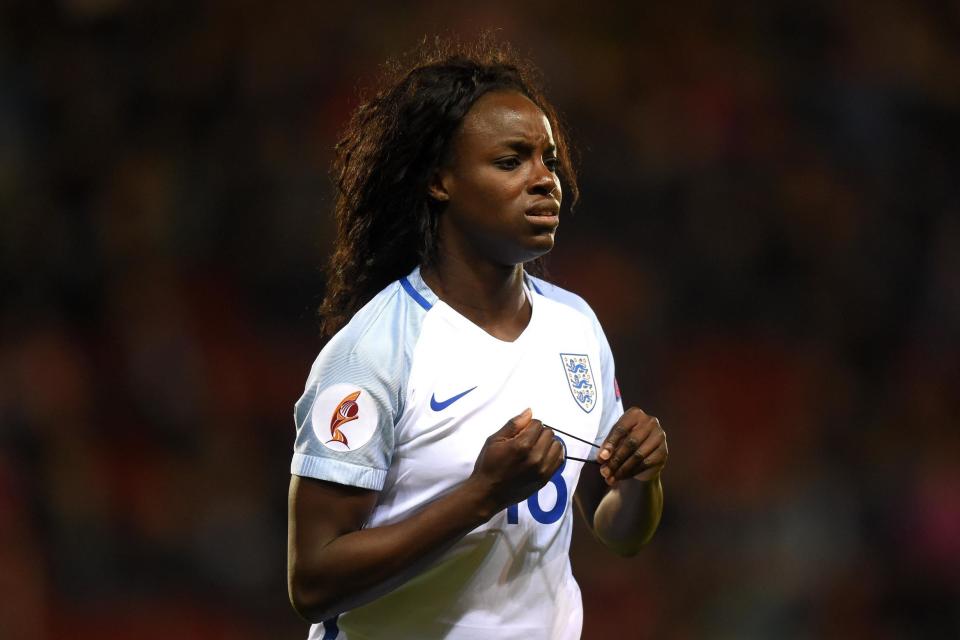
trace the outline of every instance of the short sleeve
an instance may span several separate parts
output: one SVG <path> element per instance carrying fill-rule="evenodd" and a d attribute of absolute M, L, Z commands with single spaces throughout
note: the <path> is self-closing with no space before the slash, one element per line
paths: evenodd
<path fill-rule="evenodd" d="M 294 474 L 375 490 L 382 489 L 391 460 L 394 446 L 393 427 L 397 414 L 396 389 L 398 384 L 368 351 L 346 341 L 334 339 L 319 355 L 312 369 L 303 394 L 295 404 L 294 415 L 297 430 L 291 469 Z"/>

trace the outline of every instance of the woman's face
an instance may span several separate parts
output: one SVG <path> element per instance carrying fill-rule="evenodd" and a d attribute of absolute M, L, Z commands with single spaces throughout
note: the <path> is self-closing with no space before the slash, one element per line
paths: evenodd
<path fill-rule="evenodd" d="M 431 196 L 446 203 L 440 219 L 441 251 L 470 260 L 482 260 L 508 266 L 524 263 L 552 250 L 559 219 L 561 188 L 556 172 L 558 163 L 551 125 L 542 111 L 524 95 L 513 91 L 498 91 L 485 94 L 476 101 L 465 117 L 453 140 L 450 160 L 438 173 L 430 187 Z"/>

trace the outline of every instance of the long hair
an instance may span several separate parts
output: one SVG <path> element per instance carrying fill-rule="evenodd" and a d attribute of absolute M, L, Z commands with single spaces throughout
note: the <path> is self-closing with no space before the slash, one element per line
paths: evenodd
<path fill-rule="evenodd" d="M 486 36 L 470 45 L 440 41 L 422 47 L 402 60 L 389 64 L 379 91 L 355 110 L 335 149 L 332 175 L 335 185 L 334 215 L 337 226 L 336 244 L 328 265 L 326 294 L 320 308 L 323 335 L 330 337 L 381 289 L 419 265 L 431 264 L 437 253 L 440 205 L 428 196 L 428 182 L 444 160 L 459 125 L 476 100 L 492 90 L 514 90 L 526 96 L 544 112 L 554 132 L 559 164 L 558 172 L 571 207 L 579 196 L 570 150 L 562 123 L 540 88 L 537 73 L 530 63 L 515 56 L 510 48 Z M 536 274 L 542 265 L 535 260 L 532 269 Z"/>

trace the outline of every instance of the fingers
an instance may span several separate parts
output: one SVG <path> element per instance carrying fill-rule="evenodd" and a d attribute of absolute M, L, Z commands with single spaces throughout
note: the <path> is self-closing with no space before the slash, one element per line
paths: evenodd
<path fill-rule="evenodd" d="M 628 414 L 624 414 L 613 427 L 611 431 L 598 454 L 598 461 L 603 463 L 610 459 L 624 437 L 631 430 L 624 422 L 624 417 Z"/>
<path fill-rule="evenodd" d="M 641 472 L 654 467 L 661 466 L 666 462 L 667 453 L 665 437 L 658 433 L 654 433 L 644 441 L 642 446 L 629 455 L 612 476 L 616 480 L 620 480 L 634 476 Z M 659 443 L 651 450 L 647 450 L 653 441 Z"/>
<path fill-rule="evenodd" d="M 522 428 L 514 439 L 516 444 L 521 447 L 529 449 L 535 445 L 542 434 L 545 430 L 541 421 L 536 419 L 528 419 L 527 423 Z"/>
<path fill-rule="evenodd" d="M 553 431 L 544 427 L 542 421 L 532 418 L 532 410 L 528 408 L 523 412 L 510 420 L 499 430 L 490 437 L 487 441 L 509 441 L 510 447 L 518 454 L 532 460 L 541 460 L 546 454 L 554 438 Z"/>
<path fill-rule="evenodd" d="M 619 449 L 623 441 L 634 429 L 637 425 L 645 422 L 650 417 L 641 410 L 632 406 L 619 419 L 609 433 L 598 454 L 598 461 L 602 464 L 606 462 L 609 464 L 613 462 L 614 455 Z M 633 446 L 630 450 L 633 451 L 637 446 Z M 618 462 L 616 466 L 620 466 Z"/>
<path fill-rule="evenodd" d="M 532 410 L 528 408 L 522 413 L 508 421 L 500 430 L 493 434 L 492 438 L 498 440 L 510 440 L 512 449 L 518 454 L 526 457 L 527 463 L 533 467 L 545 478 L 550 478 L 563 463 L 565 456 L 563 445 L 552 429 L 545 427 L 540 420 L 532 418 Z"/>
<path fill-rule="evenodd" d="M 529 407 L 520 414 L 512 418 L 499 430 L 493 434 L 493 438 L 510 438 L 515 436 L 527 427 L 532 417 L 532 410 Z"/>
<path fill-rule="evenodd" d="M 561 466 L 564 462 L 565 458 L 565 451 L 563 446 L 559 439 L 553 437 L 547 456 L 545 458 L 546 466 L 543 471 L 543 475 L 548 478 L 552 476 Z"/>
<path fill-rule="evenodd" d="M 555 436 L 552 429 L 543 427 L 541 423 L 541 428 L 530 450 L 530 458 L 534 460 L 541 460 L 545 459 L 552 446 L 555 441 Z"/>
<path fill-rule="evenodd" d="M 560 439 L 555 436 L 552 443 L 550 452 L 555 460 L 555 466 L 558 467 L 562 464 L 566 457 L 566 450 L 564 444 Z"/>
<path fill-rule="evenodd" d="M 546 482 L 564 462 L 564 447 L 551 428 L 544 427 L 541 432 L 535 444 L 530 451 L 528 458 L 537 468 L 542 482 Z"/>
<path fill-rule="evenodd" d="M 668 454 L 665 434 L 657 418 L 649 416 L 639 409 L 632 408 L 624 414 L 611 431 L 598 457 L 602 464 L 600 471 L 608 484 L 643 473 L 645 476 L 657 473 L 665 465 Z"/>
<path fill-rule="evenodd" d="M 548 427 L 544 427 L 541 421 L 533 419 L 521 434 L 516 437 L 517 444 L 528 448 L 527 460 L 536 467 L 544 480 L 548 479 L 562 463 L 564 458 L 563 444 L 556 438 L 554 431 Z"/>

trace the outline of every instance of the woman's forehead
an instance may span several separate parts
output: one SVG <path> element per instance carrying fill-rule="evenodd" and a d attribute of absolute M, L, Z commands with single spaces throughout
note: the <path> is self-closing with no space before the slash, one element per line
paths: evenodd
<path fill-rule="evenodd" d="M 461 133 L 467 137 L 490 138 L 489 142 L 494 142 L 501 138 L 509 138 L 525 140 L 534 144 L 553 144 L 552 128 L 548 119 L 541 109 L 523 94 L 513 91 L 498 91 L 485 94 L 476 101 L 464 118 Z"/>

